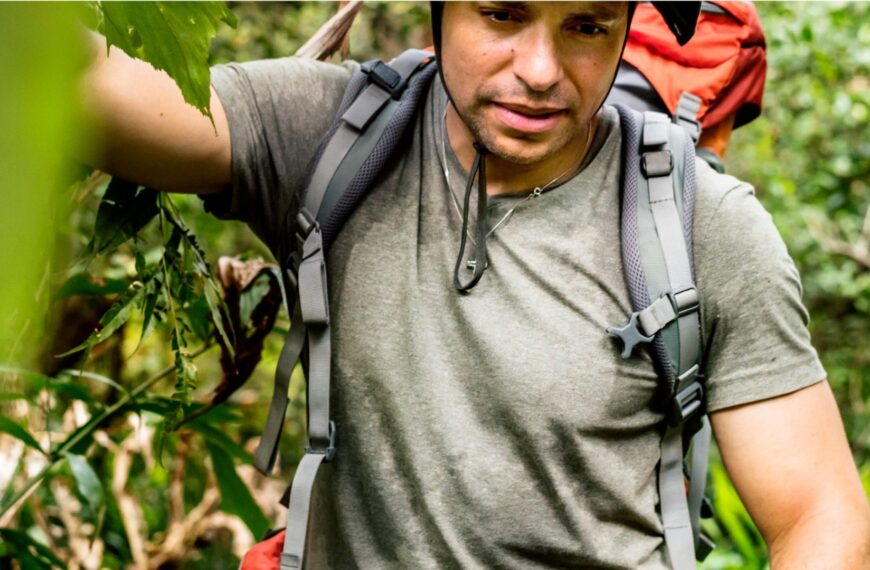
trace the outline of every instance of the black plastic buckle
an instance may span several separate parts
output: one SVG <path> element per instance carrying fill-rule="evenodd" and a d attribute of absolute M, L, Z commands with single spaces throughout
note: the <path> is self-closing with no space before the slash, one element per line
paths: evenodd
<path fill-rule="evenodd" d="M 699 310 L 700 306 L 700 299 L 699 294 L 696 288 L 692 286 L 682 290 L 674 292 L 668 292 L 667 295 L 678 317 L 681 317 Z"/>
<path fill-rule="evenodd" d="M 336 452 L 336 429 L 334 421 L 330 420 L 328 426 L 329 446 L 325 449 L 319 447 L 315 447 L 309 438 L 309 445 L 304 449 L 305 453 L 311 453 L 324 454 L 325 456 L 323 461 L 328 463 L 334 459 Z"/>
<path fill-rule="evenodd" d="M 407 86 L 407 81 L 403 80 L 401 75 L 393 68 L 379 60 L 363 63 L 360 69 L 368 75 L 370 81 L 386 91 L 395 99 L 399 99 Z"/>
<path fill-rule="evenodd" d="M 624 359 L 630 358 L 635 346 L 641 343 L 647 343 L 652 341 L 654 337 L 645 335 L 641 332 L 638 320 L 640 312 L 633 312 L 630 316 L 629 321 L 624 327 L 607 327 L 606 332 L 612 336 L 619 338 L 623 344 L 623 350 L 620 356 Z"/>
<path fill-rule="evenodd" d="M 704 396 L 704 390 L 702 385 L 697 379 L 697 364 L 682 376 L 687 376 L 691 374 L 695 374 L 695 379 L 672 397 L 668 417 L 668 423 L 673 427 L 681 425 L 703 412 Z"/>
<path fill-rule="evenodd" d="M 670 150 L 649 151 L 642 155 L 641 164 L 641 170 L 646 178 L 652 178 L 670 175 L 673 169 L 673 158 Z"/>

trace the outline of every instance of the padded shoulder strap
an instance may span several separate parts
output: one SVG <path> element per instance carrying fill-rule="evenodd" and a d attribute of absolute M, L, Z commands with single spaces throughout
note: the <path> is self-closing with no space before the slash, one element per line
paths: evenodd
<path fill-rule="evenodd" d="M 366 62 L 350 83 L 337 117 L 319 149 L 295 223 L 295 234 L 300 246 L 286 263 L 285 274 L 298 293 L 290 330 L 280 359 L 266 428 L 255 457 L 256 466 L 267 473 L 273 467 L 288 402 L 287 389 L 292 370 L 307 344 L 308 445 L 295 473 L 289 496 L 288 519 L 280 565 L 281 570 L 303 569 L 313 487 L 321 465 L 332 461 L 336 454 L 336 426 L 330 415 L 331 337 L 328 286 L 325 258 L 327 249 L 348 217 L 397 148 L 403 133 L 412 122 L 419 101 L 435 71 L 433 53 L 410 49 L 388 65 L 378 61 Z"/>
<path fill-rule="evenodd" d="M 303 207 L 320 226 L 323 233 L 324 249 L 328 249 L 344 223 L 398 147 L 401 138 L 412 121 L 435 73 L 434 54 L 421 50 L 408 50 L 387 65 L 380 61 L 373 61 L 363 64 L 358 73 L 365 79 L 361 84 L 358 79 L 352 80 L 349 89 L 356 88 L 356 93 L 343 101 L 335 122 L 321 146 L 302 201 Z"/>
<path fill-rule="evenodd" d="M 630 358 L 634 344 L 650 343 L 654 362 L 667 394 L 666 425 L 661 445 L 661 461 L 659 467 L 659 495 L 666 544 L 673 566 L 679 570 L 695 568 L 696 534 L 687 499 L 683 474 L 683 433 L 685 424 L 703 414 L 703 389 L 699 376 L 701 349 L 700 324 L 700 299 L 694 284 L 692 254 L 692 232 L 695 188 L 694 147 L 687 133 L 663 114 L 648 112 L 641 115 L 624 107 L 618 107 L 623 131 L 623 178 L 622 235 L 623 263 L 634 311 L 623 328 L 612 327 L 607 331 L 624 341 L 623 357 Z M 704 471 L 695 485 L 703 492 Z M 709 437 L 709 430 L 701 430 L 702 437 Z"/>

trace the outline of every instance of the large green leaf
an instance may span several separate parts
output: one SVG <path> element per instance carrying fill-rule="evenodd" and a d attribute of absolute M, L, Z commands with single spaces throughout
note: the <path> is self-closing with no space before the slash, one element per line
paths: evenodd
<path fill-rule="evenodd" d="M 158 214 L 157 193 L 147 189 L 140 189 L 138 185 L 117 178 L 113 178 L 104 195 L 98 209 L 93 238 L 88 248 L 93 254 L 98 254 L 116 247 L 134 236 L 150 221 Z"/>
<path fill-rule="evenodd" d="M 7 417 L 0 415 L 0 432 L 4 432 L 18 439 L 27 445 L 45 454 L 44 451 L 34 437 L 23 427 Z"/>
<path fill-rule="evenodd" d="M 179 86 L 185 100 L 210 118 L 209 104 L 210 98 L 209 45 L 221 21 L 235 27 L 236 19 L 224 2 L 159 2 L 101 2 L 100 7 L 104 16 L 104 31 L 108 44 L 117 46 L 129 55 L 146 61 L 157 69 L 164 70 Z"/>
<path fill-rule="evenodd" d="M 221 446 L 206 440 L 206 445 L 210 453 L 218 485 L 221 495 L 221 508 L 226 512 L 238 516 L 252 532 L 255 537 L 263 536 L 269 527 L 269 521 L 255 501 L 247 487 L 236 472 L 232 456 Z"/>
<path fill-rule="evenodd" d="M 80 495 L 88 504 L 92 511 L 97 512 L 101 509 L 105 502 L 103 488 L 99 478 L 97 474 L 83 455 L 78 455 L 71 453 L 64 454 L 68 462 L 76 482 L 76 486 Z"/>

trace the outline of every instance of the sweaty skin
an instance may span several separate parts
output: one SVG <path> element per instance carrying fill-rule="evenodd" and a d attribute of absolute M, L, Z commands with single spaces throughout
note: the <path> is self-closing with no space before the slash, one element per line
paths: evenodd
<path fill-rule="evenodd" d="M 446 120 L 450 144 L 466 169 L 474 158 L 473 141 L 478 140 L 493 154 L 488 158 L 488 190 L 490 194 L 520 191 L 545 184 L 561 173 L 576 169 L 582 162 L 597 121 L 597 113 L 608 92 L 617 67 L 626 32 L 628 3 L 564 2 L 517 3 L 499 2 L 450 2 L 445 4 L 442 29 L 442 73 L 453 103 L 448 109 Z"/>

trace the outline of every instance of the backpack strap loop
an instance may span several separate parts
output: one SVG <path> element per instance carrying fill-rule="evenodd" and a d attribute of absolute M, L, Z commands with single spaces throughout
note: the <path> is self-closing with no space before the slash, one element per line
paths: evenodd
<path fill-rule="evenodd" d="M 299 298 L 303 321 L 306 326 L 329 325 L 329 319 L 326 266 L 322 246 L 322 237 L 319 227 L 315 222 L 312 230 L 307 237 L 303 246 L 302 260 L 298 270 L 298 282 Z"/>
<path fill-rule="evenodd" d="M 702 102 L 700 98 L 690 92 L 684 91 L 680 95 L 675 112 L 673 116 L 673 122 L 687 131 L 691 137 L 694 144 L 697 144 L 702 131 L 701 123 L 696 119 Z"/>

